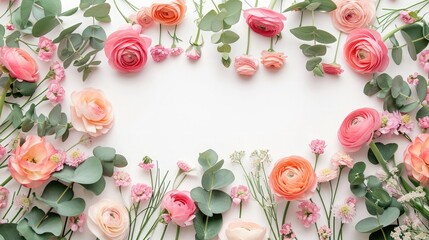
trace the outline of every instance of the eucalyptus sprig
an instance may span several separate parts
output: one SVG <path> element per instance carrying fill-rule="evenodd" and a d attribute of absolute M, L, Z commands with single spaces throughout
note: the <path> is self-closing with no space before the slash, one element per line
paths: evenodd
<path fill-rule="evenodd" d="M 423 1 L 418 2 L 406 7 L 397 9 L 383 8 L 382 10 L 386 11 L 387 12 L 377 18 L 377 20 L 382 32 L 387 29 L 390 25 L 396 21 L 400 15 L 401 10 L 402 11 L 407 11 L 410 16 L 417 21 L 421 19 L 418 14 L 429 4 L 429 1 L 425 0 L 421 0 Z"/>
<path fill-rule="evenodd" d="M 231 44 L 236 42 L 239 38 L 238 34 L 231 30 L 230 30 L 232 26 L 239 22 L 241 16 L 242 6 L 242 2 L 239 0 L 227 0 L 222 3 L 217 5 L 212 1 L 215 9 L 213 9 L 206 13 L 199 23 L 198 26 L 200 30 L 213 32 L 211 39 L 211 42 L 218 45 L 217 50 L 222 56 L 221 61 L 225 67 L 229 67 L 231 63 L 231 59 L 229 55 L 231 51 Z"/>
<path fill-rule="evenodd" d="M 323 12 L 330 12 L 336 9 L 336 5 L 333 1 L 329 0 L 306 0 L 300 3 L 296 3 L 286 9 L 284 12 L 291 11 L 301 11 L 301 19 L 300 26 L 296 28 L 291 29 L 290 32 L 297 38 L 304 41 L 313 41 L 313 45 L 307 44 L 302 44 L 300 48 L 302 52 L 305 56 L 311 58 L 306 62 L 306 67 L 307 71 L 312 71 L 315 75 L 320 76 L 325 75 L 321 66 L 322 58 L 327 52 L 327 48 L 326 44 L 331 44 L 336 42 L 337 40 L 333 35 L 326 31 L 319 29 L 315 26 L 315 19 L 314 15 L 316 11 Z M 312 20 L 312 26 L 302 26 L 302 22 L 303 18 L 305 12 L 311 12 Z"/>
<path fill-rule="evenodd" d="M 209 240 L 215 238 L 221 230 L 223 222 L 222 214 L 230 209 L 232 202 L 231 197 L 221 189 L 231 184 L 235 179 L 234 174 L 229 169 L 222 169 L 225 160 L 218 161 L 218 154 L 212 150 L 208 150 L 200 154 L 198 161 L 204 171 L 201 181 L 203 187 L 197 187 L 191 190 L 191 198 L 197 203 L 198 209 L 196 216 L 193 222 L 196 233 L 195 238 L 197 240 Z"/>

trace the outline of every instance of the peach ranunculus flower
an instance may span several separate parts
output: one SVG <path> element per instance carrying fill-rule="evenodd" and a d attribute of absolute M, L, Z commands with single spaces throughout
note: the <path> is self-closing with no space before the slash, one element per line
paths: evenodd
<path fill-rule="evenodd" d="M 429 155 L 427 154 L 429 151 L 429 134 L 419 134 L 414 140 L 407 148 L 404 153 L 404 164 L 408 175 L 413 178 L 417 180 L 424 187 L 429 187 Z"/>
<path fill-rule="evenodd" d="M 284 27 L 284 22 L 287 18 L 282 14 L 273 10 L 266 8 L 252 8 L 243 11 L 243 15 L 247 23 L 252 30 L 256 33 L 266 37 L 273 37 L 281 33 Z"/>
<path fill-rule="evenodd" d="M 285 65 L 284 64 L 286 57 L 283 52 L 277 52 L 267 51 L 263 51 L 262 54 L 261 61 L 262 65 L 268 69 L 276 70 L 281 68 Z"/>
<path fill-rule="evenodd" d="M 154 22 L 152 17 L 151 15 L 150 8 L 148 7 L 143 7 L 138 11 L 130 16 L 130 20 L 135 23 L 141 26 L 142 27 L 142 31 L 149 28 L 153 25 Z"/>
<path fill-rule="evenodd" d="M 0 68 L 2 67 L 6 68 L 9 72 L 10 76 L 19 80 L 29 82 L 36 82 L 39 77 L 38 66 L 36 62 L 28 53 L 23 50 L 18 48 L 0 47 Z"/>
<path fill-rule="evenodd" d="M 259 64 L 257 59 L 250 55 L 244 55 L 240 56 L 237 56 L 235 59 L 234 66 L 236 71 L 239 75 L 246 76 L 253 76 L 256 72 Z"/>
<path fill-rule="evenodd" d="M 336 28 L 343 32 L 348 33 L 356 29 L 369 27 L 373 23 L 375 19 L 376 13 L 376 0 L 333 0 L 337 6 L 335 10 L 331 12 L 331 18 Z"/>
<path fill-rule="evenodd" d="M 344 46 L 344 56 L 346 61 L 351 68 L 355 71 L 362 74 L 369 73 L 380 72 L 384 71 L 387 67 L 389 63 L 388 49 L 381 37 L 380 33 L 374 30 L 370 29 L 356 29 L 350 33 Z"/>
<path fill-rule="evenodd" d="M 105 45 L 105 54 L 108 59 L 111 66 L 117 70 L 123 72 L 136 72 L 141 70 L 145 65 L 147 61 L 147 57 L 148 49 L 151 44 L 151 39 L 141 33 L 140 35 L 142 27 L 139 25 L 135 25 L 131 26 L 127 26 L 126 28 L 118 30 L 110 34 L 107 39 Z"/>
<path fill-rule="evenodd" d="M 128 234 L 129 223 L 129 219 L 127 209 L 121 204 L 108 199 L 104 199 L 89 207 L 87 217 L 87 224 L 89 229 L 98 239 L 103 240 L 125 240 Z"/>
<path fill-rule="evenodd" d="M 225 232 L 226 236 L 228 240 L 265 240 L 266 230 L 267 229 L 255 223 L 251 222 L 246 222 L 241 220 L 237 220 L 237 221 L 230 223 L 227 228 Z"/>
<path fill-rule="evenodd" d="M 79 92 L 73 92 L 71 96 L 72 100 L 71 108 L 71 121 L 74 128 L 78 131 L 87 133 L 92 136 L 95 137 L 105 134 L 111 129 L 113 122 L 113 112 L 111 104 L 106 98 L 103 92 L 99 90 L 91 88 L 87 88 Z"/>
<path fill-rule="evenodd" d="M 184 18 L 187 8 L 185 0 L 159 0 L 151 5 L 150 9 L 153 20 L 163 25 L 173 26 L 178 24 L 182 22 Z"/>
<path fill-rule="evenodd" d="M 28 188 L 39 188 L 45 181 L 49 179 L 52 173 L 56 170 L 58 162 L 58 158 L 50 158 L 58 152 L 51 143 L 48 142 L 43 138 L 31 135 L 26 137 L 25 142 L 22 146 L 18 145 L 12 153 L 8 163 L 8 168 L 11 175 L 17 182 Z"/>
<path fill-rule="evenodd" d="M 297 156 L 291 156 L 282 159 L 277 162 L 274 167 L 269 177 L 269 182 L 272 189 L 275 194 L 279 197 L 285 199 L 289 201 L 300 200 L 308 200 L 311 196 L 315 190 L 317 186 L 317 177 L 314 171 L 312 166 L 309 161 L 301 157 Z"/>
<path fill-rule="evenodd" d="M 379 129 L 381 125 L 381 122 L 379 114 L 375 109 L 369 108 L 362 108 L 354 111 L 349 114 L 343 121 L 338 131 L 338 138 L 341 144 L 346 152 L 355 152 L 359 150 L 362 146 L 371 142 L 375 131 Z"/>

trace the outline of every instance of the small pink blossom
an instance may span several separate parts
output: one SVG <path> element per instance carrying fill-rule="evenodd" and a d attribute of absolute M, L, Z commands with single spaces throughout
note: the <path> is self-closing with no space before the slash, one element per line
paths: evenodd
<path fill-rule="evenodd" d="M 327 240 L 331 237 L 332 233 L 332 230 L 328 227 L 325 225 L 324 225 L 318 229 L 319 237 L 320 235 L 320 240 Z"/>
<path fill-rule="evenodd" d="M 74 149 L 76 150 L 73 150 L 69 157 L 68 159 L 67 157 L 65 164 L 72 167 L 77 167 L 83 162 L 87 159 L 86 158 L 85 154 L 78 149 Z"/>
<path fill-rule="evenodd" d="M 393 114 L 398 120 L 399 121 L 398 132 L 401 134 L 408 134 L 412 132 L 414 126 L 414 122 L 412 120 L 410 115 L 408 114 L 402 114 L 398 111 L 393 112 Z"/>
<path fill-rule="evenodd" d="M 303 201 L 298 205 L 299 211 L 296 212 L 298 220 L 302 223 L 304 227 L 309 228 L 312 224 L 316 223 L 320 216 L 319 212 L 320 208 L 314 203 L 310 201 L 306 200 L 307 201 Z"/>
<path fill-rule="evenodd" d="M 331 164 L 334 166 L 338 167 L 342 167 L 346 166 L 350 168 L 354 167 L 353 166 L 353 162 L 354 162 L 350 155 L 346 154 L 345 152 L 339 151 L 336 153 L 335 153 L 331 160 Z"/>
<path fill-rule="evenodd" d="M 427 49 L 425 50 L 420 53 L 419 60 L 420 65 L 421 65 L 426 73 L 429 73 L 429 49 Z"/>
<path fill-rule="evenodd" d="M 409 24 L 416 22 L 414 21 L 416 20 L 412 17 L 410 15 L 408 11 L 402 10 L 404 11 L 400 11 L 400 18 L 404 23 Z"/>
<path fill-rule="evenodd" d="M 168 224 L 170 223 L 172 219 L 170 215 L 167 213 L 165 213 L 161 215 L 162 220 L 161 221 L 162 223 L 167 225 Z"/>
<path fill-rule="evenodd" d="M 236 205 L 238 205 L 243 202 L 244 203 L 246 203 L 249 199 L 249 195 L 250 193 L 248 187 L 243 185 L 240 185 L 232 187 L 231 192 L 231 198 L 233 199 L 233 203 Z"/>
<path fill-rule="evenodd" d="M 335 217 L 341 220 L 342 223 L 351 223 L 356 214 L 356 200 L 353 198 L 348 198 L 345 203 L 338 205 L 334 206 L 333 210 L 334 214 Z"/>
<path fill-rule="evenodd" d="M 62 150 L 58 150 L 58 152 L 57 153 L 52 155 L 50 158 L 51 161 L 57 162 L 57 166 L 55 170 L 56 171 L 60 171 L 62 170 L 67 158 L 66 152 Z"/>
<path fill-rule="evenodd" d="M 323 72 L 329 75 L 339 75 L 343 73 L 344 71 L 341 67 L 341 65 L 334 63 L 329 64 L 323 63 L 322 62 L 322 66 Z"/>
<path fill-rule="evenodd" d="M 115 186 L 120 187 L 126 187 L 130 185 L 131 183 L 131 179 L 129 174 L 125 172 L 121 171 L 115 171 L 113 174 L 112 178 L 113 178 Z"/>
<path fill-rule="evenodd" d="M 326 147 L 326 144 L 324 140 L 315 139 L 314 141 L 313 139 L 309 145 L 309 146 L 311 150 L 314 154 L 319 155 L 323 154 Z"/>
<path fill-rule="evenodd" d="M 192 44 L 192 45 L 188 47 L 185 53 L 186 57 L 190 60 L 195 61 L 199 60 L 201 57 L 202 52 L 201 51 L 201 46 Z"/>
<path fill-rule="evenodd" d="M 38 55 L 40 60 L 48 62 L 51 60 L 55 53 L 56 49 L 56 45 L 49 39 L 43 36 L 39 38 L 38 47 Z"/>
<path fill-rule="evenodd" d="M 85 213 L 81 213 L 79 216 L 71 217 L 69 219 L 69 226 L 71 231 L 73 232 L 80 231 L 78 232 L 83 232 L 85 223 L 86 221 L 86 217 Z"/>
<path fill-rule="evenodd" d="M 323 169 L 317 174 L 317 178 L 319 183 L 323 183 L 328 182 L 338 177 L 339 171 L 338 173 L 338 169 L 329 167 Z"/>
<path fill-rule="evenodd" d="M 145 201 L 151 198 L 152 196 L 153 191 L 151 187 L 145 184 L 139 183 L 134 185 L 133 184 L 131 191 L 131 198 L 134 202 L 138 203 L 139 202 Z"/>
<path fill-rule="evenodd" d="M 10 31 L 11 31 L 15 30 L 15 26 L 13 24 L 9 23 L 7 24 L 6 25 L 6 29 Z"/>
<path fill-rule="evenodd" d="M 150 49 L 150 51 L 152 58 L 155 62 L 160 62 L 165 60 L 168 56 L 170 52 L 170 49 L 163 47 L 165 46 L 160 45 L 156 45 Z"/>
<path fill-rule="evenodd" d="M 252 76 L 256 73 L 259 64 L 257 59 L 250 55 L 244 55 L 240 56 L 237 56 L 235 59 L 234 66 L 236 71 L 239 75 L 246 76 Z"/>
<path fill-rule="evenodd" d="M 398 134 L 398 130 L 400 123 L 400 119 L 395 115 L 394 114 L 387 111 L 385 111 L 381 113 L 380 117 L 381 123 L 381 127 L 376 131 L 381 135 L 387 135 Z"/>
<path fill-rule="evenodd" d="M 428 116 L 424 116 L 426 117 L 420 118 L 418 119 L 420 127 L 424 129 L 425 129 L 429 128 L 429 118 Z"/>
<path fill-rule="evenodd" d="M 177 165 L 180 170 L 181 171 L 185 173 L 189 172 L 193 169 L 192 168 L 190 165 L 183 161 L 179 161 L 178 160 Z"/>
<path fill-rule="evenodd" d="M 179 47 L 173 47 L 175 48 L 171 48 L 170 51 L 170 55 L 174 56 L 178 56 L 183 53 L 184 49 L 183 51 L 183 48 Z"/>
<path fill-rule="evenodd" d="M 285 223 L 287 224 L 283 224 L 281 229 L 280 230 L 280 234 L 284 237 L 283 240 L 294 240 L 296 239 L 296 235 L 292 229 L 292 227 L 290 223 Z"/>
<path fill-rule="evenodd" d="M 415 73 L 408 76 L 407 78 L 407 82 L 411 85 L 417 85 L 419 81 L 419 79 L 417 78 L 419 74 L 416 71 Z"/>
<path fill-rule="evenodd" d="M 2 186 L 0 186 L 0 209 L 2 209 L 6 207 L 8 202 L 9 190 L 6 188 Z"/>
<path fill-rule="evenodd" d="M 142 161 L 143 162 L 140 162 L 138 166 L 145 170 L 147 170 L 147 171 L 152 169 L 153 167 L 154 169 L 155 164 L 154 164 L 152 159 L 146 156 L 145 156 Z"/>
<path fill-rule="evenodd" d="M 53 105 L 55 105 L 63 102 L 65 95 L 65 91 L 64 89 L 59 82 L 55 81 L 51 81 L 48 87 L 48 90 L 46 96 Z"/>
<path fill-rule="evenodd" d="M 6 154 L 6 148 L 2 145 L 0 143 L 0 159 L 2 159 Z"/>
<path fill-rule="evenodd" d="M 27 211 L 30 208 L 31 204 L 31 200 L 26 195 L 22 194 L 15 198 L 14 203 L 17 209 L 23 209 L 23 211 Z"/>
<path fill-rule="evenodd" d="M 58 82 L 63 81 L 65 77 L 65 71 L 64 69 L 58 61 L 55 61 L 50 67 L 49 78 Z"/>

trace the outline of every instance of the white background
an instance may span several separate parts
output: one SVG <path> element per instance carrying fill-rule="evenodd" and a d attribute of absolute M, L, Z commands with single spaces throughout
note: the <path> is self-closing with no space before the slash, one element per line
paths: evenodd
<path fill-rule="evenodd" d="M 300 155 L 314 162 L 314 157 L 307 146 L 313 138 L 324 139 L 328 145 L 325 154 L 321 156 L 318 168 L 329 165 L 330 157 L 341 148 L 336 137 L 338 128 L 346 115 L 357 108 L 372 107 L 382 111 L 382 102 L 375 98 L 369 98 L 363 94 L 363 86 L 372 77 L 354 73 L 346 66 L 342 56 L 342 46 L 346 38 L 343 34 L 338 61 L 346 71 L 339 77 L 327 76 L 323 78 L 315 77 L 305 70 L 306 59 L 298 48 L 303 42 L 290 35 L 289 29 L 299 26 L 300 13 L 288 12 L 283 37 L 274 48 L 288 55 L 284 68 L 277 72 L 268 71 L 261 65 L 253 78 L 243 78 L 237 75 L 232 66 L 228 70 L 222 66 L 215 46 L 210 43 L 210 33 L 202 33 L 206 43 L 202 49 L 202 58 L 196 62 L 190 62 L 185 56 L 171 57 L 158 64 L 150 59 L 142 71 L 135 74 L 126 74 L 117 72 L 109 66 L 103 52 L 97 58 L 103 61 L 99 69 L 85 82 L 81 82 L 81 75 L 73 68 L 68 69 L 64 86 L 68 94 L 63 105 L 68 114 L 71 93 L 87 87 L 102 89 L 113 104 L 115 119 L 114 128 L 106 135 L 95 139 L 92 148 L 98 145 L 114 147 L 129 160 L 129 166 L 124 170 L 131 174 L 134 183 L 142 182 L 149 183 L 143 170 L 137 167 L 143 156 L 147 155 L 158 161 L 163 171 L 171 170 L 170 179 L 173 180 L 176 170 L 176 161 L 181 160 L 197 165 L 198 154 L 210 148 L 214 149 L 227 162 L 226 167 L 234 171 L 236 179 L 233 185 L 245 184 L 240 168 L 229 163 L 229 155 L 235 150 L 245 150 L 249 154 L 256 149 L 269 149 L 274 161 L 290 155 Z M 194 20 L 196 16 L 192 2 L 188 0 L 188 11 L 184 21 L 178 28 L 177 34 L 184 41 L 178 45 L 187 49 L 190 36 L 194 37 L 197 29 Z M 295 219 L 297 203 L 293 203 L 288 214 L 287 222 L 291 222 L 299 239 L 318 239 L 313 225 L 309 230 L 302 227 Z M 417 62 L 412 62 L 404 48 L 404 63 L 399 67 L 392 62 L 386 72 L 406 76 L 416 71 L 423 73 Z M 344 235 L 349 239 L 367 239 L 367 235 L 358 234 L 354 229 L 354 225 L 367 214 L 364 204 L 359 200 L 357 216 L 352 224 L 344 226 Z M 245 52 L 247 26 L 243 20 L 233 28 L 241 37 L 238 43 L 233 44 L 232 58 Z M 102 198 L 121 199 L 118 191 L 108 178 L 108 186 L 103 194 L 95 197 L 90 193 L 83 193 L 89 206 Z M 252 200 L 244 209 L 243 218 L 267 226 L 261 211 Z M 269 39 L 252 33 L 250 53 L 259 59 L 261 51 L 269 48 Z M 108 1 L 112 6 L 111 16 L 113 20 L 111 24 L 101 24 L 109 35 L 125 23 L 114 6 L 112 1 Z M 333 27 L 328 14 L 316 14 L 317 27 L 328 31 L 337 37 L 339 32 Z M 336 202 L 341 204 L 351 193 L 344 174 Z M 398 1 L 382 0 L 381 7 L 397 8 L 417 1 Z M 198 176 L 186 180 L 180 189 L 189 190 L 201 184 Z M 238 217 L 238 208 L 234 207 L 224 215 L 224 226 Z M 82 11 L 71 17 L 64 18 L 66 27 L 83 20 Z M 396 158 L 400 160 L 407 140 L 395 136 L 392 140 L 401 145 Z M 336 44 L 331 44 L 323 62 L 330 63 L 333 59 Z M 145 33 L 152 37 L 154 43 L 158 43 L 158 25 L 154 26 Z M 181 239 L 193 239 L 194 229 L 190 227 L 182 230 Z M 367 146 L 358 153 L 352 155 L 356 161 L 366 161 Z M 171 40 L 166 31 L 173 28 L 163 28 L 163 44 L 169 48 Z M 63 1 L 63 10 L 78 6 L 79 1 Z M 85 234 L 75 234 L 72 239 L 94 239 L 87 229 Z M 174 239 L 175 227 L 170 226 L 164 239 Z M 128 15 L 133 12 L 122 1 L 118 0 L 120 8 Z M 138 6 L 149 6 L 152 1 L 131 1 Z M 311 25 L 311 15 L 304 16 L 304 25 Z M 318 226 L 326 224 L 322 209 Z M 90 19 L 85 19 L 79 31 L 90 24 Z M 42 77 L 48 65 L 41 63 L 40 68 Z M 153 239 L 158 239 L 162 228 L 160 224 Z M 203 12 L 209 11 L 213 6 L 207 1 Z M 260 1 L 259 6 L 268 6 L 269 0 Z M 90 153 L 91 149 L 82 145 L 81 149 Z M 284 1 L 284 8 L 290 5 L 292 1 Z M 223 229 L 219 237 L 226 240 Z M 72 136 L 77 140 L 80 135 L 76 133 Z M 57 34 L 49 34 L 49 38 L 55 38 Z M 4 9 L 5 3 L 0 3 L 0 9 Z M 244 8 L 250 7 L 244 3 Z"/>

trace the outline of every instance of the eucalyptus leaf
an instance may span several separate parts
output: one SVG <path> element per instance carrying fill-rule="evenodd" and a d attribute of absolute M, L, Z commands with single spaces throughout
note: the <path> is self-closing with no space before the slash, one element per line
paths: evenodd
<path fill-rule="evenodd" d="M 306 64 L 306 67 L 307 71 L 311 71 L 313 70 L 321 63 L 322 59 L 321 57 L 316 57 L 309 59 Z"/>
<path fill-rule="evenodd" d="M 32 31 L 33 36 L 35 37 L 39 37 L 45 35 L 55 28 L 57 26 L 60 24 L 60 20 L 55 16 L 47 16 L 37 21 L 34 25 Z"/>
<path fill-rule="evenodd" d="M 102 3 L 91 7 L 84 12 L 84 17 L 95 17 L 102 18 L 108 16 L 108 15 L 110 12 L 111 7 L 110 4 L 106 3 Z"/>
<path fill-rule="evenodd" d="M 317 29 L 316 27 L 312 26 L 302 26 L 304 27 L 299 27 L 291 29 L 290 31 L 293 35 L 299 39 L 306 41 L 311 41 L 315 39 L 315 32 Z"/>
<path fill-rule="evenodd" d="M 44 10 L 45 16 L 58 16 L 60 15 L 62 11 L 61 0 L 38 0 Z"/>
<path fill-rule="evenodd" d="M 78 7 L 74 7 L 76 8 L 73 8 L 61 13 L 60 16 L 70 16 L 76 13 L 79 8 Z"/>
<path fill-rule="evenodd" d="M 15 223 L 3 223 L 5 224 L 0 224 L 0 236 L 1 236 L 6 240 L 26 240 L 21 236 L 20 236 L 18 231 L 17 228 L 17 224 Z"/>
<path fill-rule="evenodd" d="M 23 30 L 27 25 L 28 21 L 31 14 L 32 8 L 33 8 L 34 0 L 22 0 L 20 8 L 19 7 L 20 13 L 20 19 L 21 21 L 20 26 Z"/>
<path fill-rule="evenodd" d="M 374 232 L 382 228 L 383 227 L 375 217 L 369 217 L 359 221 L 355 226 L 355 228 L 358 232 L 363 233 L 369 233 Z"/>
<path fill-rule="evenodd" d="M 116 155 L 116 151 L 114 148 L 97 146 L 97 147 L 93 149 L 93 152 L 94 156 L 102 161 L 111 162 L 115 159 Z"/>
<path fill-rule="evenodd" d="M 335 42 L 337 41 L 336 37 L 331 34 L 328 32 L 323 30 L 317 29 L 315 31 L 315 40 L 320 43 L 326 44 L 330 44 Z"/>
<path fill-rule="evenodd" d="M 393 44 L 392 53 L 391 51 L 392 58 L 397 65 L 399 65 L 401 63 L 402 59 L 402 49 L 399 44 L 399 43 L 396 38 L 395 35 L 392 35 L 389 39 L 392 43 Z"/>
<path fill-rule="evenodd" d="M 4 26 L 0 24 L 0 47 L 4 46 L 4 40 L 5 32 L 5 28 Z"/>
<path fill-rule="evenodd" d="M 50 212 L 51 213 L 45 213 L 44 211 L 37 207 L 33 207 L 30 212 L 25 215 L 24 218 L 28 220 L 28 225 L 38 234 L 50 233 L 56 236 L 58 236 L 61 234 L 62 228 L 61 218 L 58 214 Z"/>
<path fill-rule="evenodd" d="M 419 75 L 417 76 L 418 82 L 416 86 L 417 97 L 418 96 L 420 102 L 422 102 L 426 99 L 427 93 L 428 84 L 426 79 L 423 76 Z"/>
<path fill-rule="evenodd" d="M 206 217 L 201 211 L 197 211 L 197 212 L 193 221 L 197 237 L 201 239 L 207 240 L 215 238 L 219 233 L 222 227 L 223 222 L 221 214 L 215 214 L 211 217 Z"/>
<path fill-rule="evenodd" d="M 23 219 L 18 223 L 17 228 L 19 234 L 27 240 L 31 239 L 32 240 L 43 240 L 50 239 L 54 237 L 55 236 L 49 233 L 42 234 L 38 234 L 29 226 L 27 220 L 25 219 Z"/>
<path fill-rule="evenodd" d="M 198 161 L 201 166 L 202 166 L 204 170 L 206 170 L 213 166 L 218 160 L 218 156 L 216 152 L 210 149 L 200 154 L 199 155 Z"/>
<path fill-rule="evenodd" d="M 74 32 L 82 23 L 78 23 L 74 25 L 72 25 L 72 26 L 65 29 L 61 31 L 61 32 L 58 37 L 53 40 L 54 43 L 58 43 L 67 36 Z"/>

